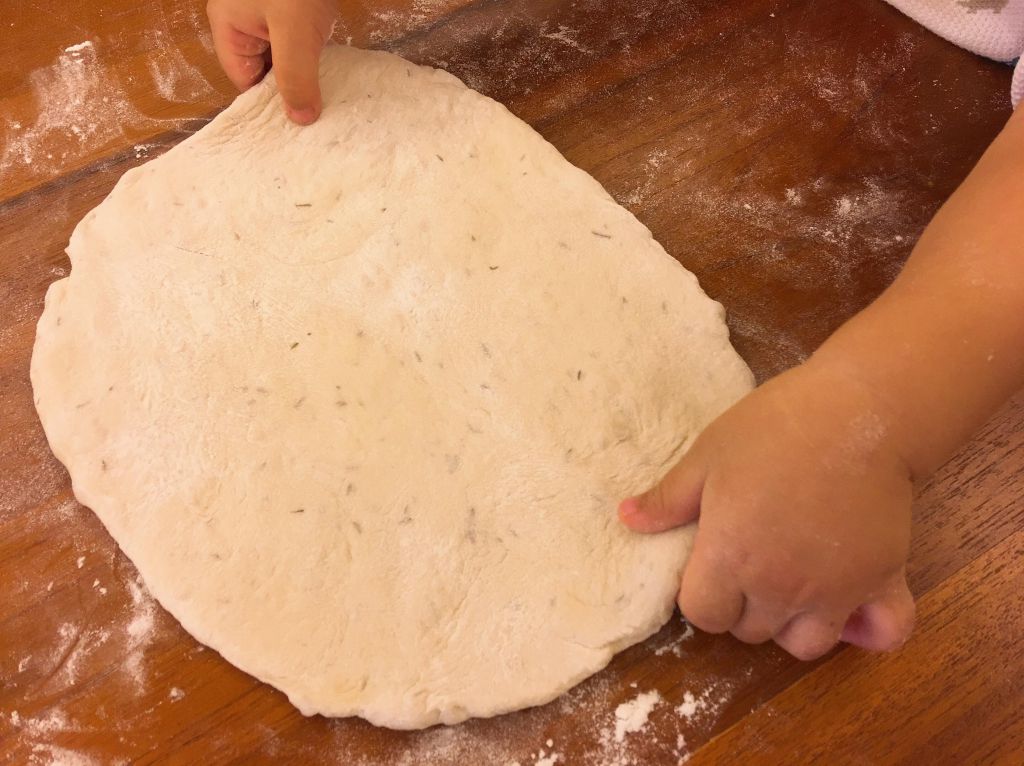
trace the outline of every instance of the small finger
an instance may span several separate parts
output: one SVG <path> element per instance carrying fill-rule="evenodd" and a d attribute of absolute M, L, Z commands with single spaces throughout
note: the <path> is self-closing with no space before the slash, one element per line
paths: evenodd
<path fill-rule="evenodd" d="M 805 612 L 793 618 L 775 635 L 774 640 L 779 646 L 798 659 L 806 661 L 816 659 L 827 653 L 838 644 L 847 614 L 820 612 Z"/>
<path fill-rule="evenodd" d="M 723 633 L 731 630 L 738 621 L 744 609 L 745 598 L 735 579 L 719 569 L 708 557 L 706 544 L 702 544 L 701 536 L 698 531 L 692 554 L 684 572 L 678 600 L 681 612 L 688 621 L 700 629 L 710 633 Z"/>
<path fill-rule="evenodd" d="M 240 90 L 245 90 L 260 80 L 265 73 L 266 65 L 265 54 L 269 47 L 269 42 L 239 30 L 223 19 L 211 18 L 211 28 L 216 54 L 221 65 L 231 82 Z"/>
<path fill-rule="evenodd" d="M 271 19 L 270 34 L 275 78 L 289 116 L 294 122 L 304 125 L 314 122 L 319 116 L 322 106 L 319 82 L 319 59 L 330 30 L 319 30 L 316 24 L 310 21 L 285 19 L 276 22 Z"/>

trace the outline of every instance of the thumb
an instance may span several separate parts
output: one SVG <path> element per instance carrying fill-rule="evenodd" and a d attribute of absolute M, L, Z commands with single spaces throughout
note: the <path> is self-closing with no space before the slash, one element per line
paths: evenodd
<path fill-rule="evenodd" d="M 699 515 L 701 497 L 706 476 L 706 466 L 696 443 L 656 486 L 641 495 L 624 500 L 619 507 L 619 516 L 622 522 L 632 530 L 643 533 L 657 533 L 695 521 Z"/>

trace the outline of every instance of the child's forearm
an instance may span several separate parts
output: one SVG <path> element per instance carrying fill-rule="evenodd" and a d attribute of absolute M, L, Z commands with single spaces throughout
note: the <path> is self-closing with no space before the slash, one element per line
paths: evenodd
<path fill-rule="evenodd" d="M 877 301 L 838 330 L 815 354 L 807 365 L 827 376 L 841 377 L 863 387 L 876 402 L 881 425 L 895 441 L 914 476 L 928 475 L 943 463 L 1000 404 L 1024 384 L 1024 108 L 1019 109 L 962 185 L 926 229 L 901 275 Z"/>

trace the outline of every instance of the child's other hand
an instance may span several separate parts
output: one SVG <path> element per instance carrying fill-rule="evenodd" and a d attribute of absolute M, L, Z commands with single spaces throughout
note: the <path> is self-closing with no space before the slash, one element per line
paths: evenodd
<path fill-rule="evenodd" d="M 266 72 L 272 55 L 274 72 L 289 117 L 298 124 L 310 124 L 318 118 L 322 107 L 318 76 L 319 55 L 332 32 L 337 13 L 332 0 L 209 0 L 207 8 L 217 56 L 225 72 L 239 90 L 246 90 L 261 79 Z"/>
<path fill-rule="evenodd" d="M 680 463 L 651 491 L 621 503 L 619 515 L 631 529 L 651 534 L 700 519 L 693 551 L 682 580 L 678 603 L 685 617 L 699 628 L 713 633 L 730 632 L 744 642 L 759 643 L 771 639 L 799 659 L 813 659 L 829 651 L 840 639 L 874 650 L 894 649 L 906 640 L 913 624 L 914 605 L 904 577 L 910 536 L 911 478 L 879 402 L 866 389 L 847 378 L 815 367 L 813 360 L 763 385 L 722 415 L 703 432 Z"/>

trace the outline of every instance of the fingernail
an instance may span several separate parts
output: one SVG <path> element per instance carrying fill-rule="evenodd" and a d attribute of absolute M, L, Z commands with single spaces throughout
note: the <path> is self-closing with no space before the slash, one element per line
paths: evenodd
<path fill-rule="evenodd" d="M 291 120 L 301 125 L 308 125 L 314 122 L 317 118 L 316 110 L 312 107 L 307 107 L 298 109 L 288 108 L 288 114 Z"/>

